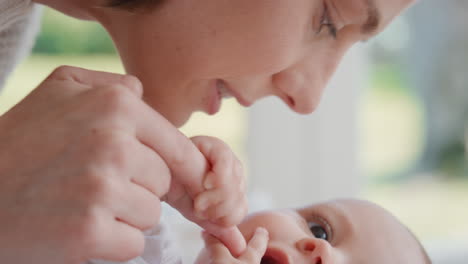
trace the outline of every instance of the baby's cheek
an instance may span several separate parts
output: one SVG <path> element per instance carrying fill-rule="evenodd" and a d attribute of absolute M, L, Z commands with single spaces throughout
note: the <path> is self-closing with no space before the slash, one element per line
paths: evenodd
<path fill-rule="evenodd" d="M 273 211 L 269 211 L 250 215 L 246 217 L 244 221 L 238 226 L 240 230 L 243 235 L 248 241 L 253 235 L 255 231 L 258 227 L 262 227 L 266 229 L 270 234 L 270 238 L 274 237 L 278 237 L 282 236 L 283 230 L 289 230 L 298 229 L 297 221 L 287 214 L 281 212 Z"/>

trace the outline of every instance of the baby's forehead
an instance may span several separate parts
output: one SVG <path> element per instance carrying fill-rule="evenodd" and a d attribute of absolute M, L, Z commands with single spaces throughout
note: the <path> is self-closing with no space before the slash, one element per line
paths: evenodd
<path fill-rule="evenodd" d="M 330 200 L 316 203 L 312 203 L 296 209 L 296 211 L 300 212 L 312 210 L 333 211 L 350 212 L 350 213 L 363 210 L 366 211 L 373 211 L 377 212 L 382 211 L 386 211 L 377 205 L 367 201 L 355 199 L 337 199 L 335 200 Z"/>
<path fill-rule="evenodd" d="M 420 259 L 421 255 L 420 246 L 418 241 L 405 225 L 389 212 L 383 208 L 373 203 L 366 201 L 344 199 L 346 200 L 337 200 L 314 204 L 309 205 L 297 210 L 303 217 L 308 217 L 308 215 L 319 214 L 324 215 L 332 226 L 334 233 L 336 246 L 342 250 L 353 260 L 358 260 L 365 256 L 360 263 L 400 263 L 409 259 Z M 418 261 L 410 263 L 421 263 Z"/>
<path fill-rule="evenodd" d="M 313 219 L 318 216 L 326 220 L 338 230 L 340 230 L 348 236 L 351 236 L 359 234 L 375 234 L 386 235 L 386 232 L 392 232 L 407 236 L 411 235 L 405 225 L 401 222 L 387 210 L 375 204 L 368 201 L 349 199 L 342 199 L 336 200 L 312 204 L 295 210 L 306 220 L 309 218 Z"/>

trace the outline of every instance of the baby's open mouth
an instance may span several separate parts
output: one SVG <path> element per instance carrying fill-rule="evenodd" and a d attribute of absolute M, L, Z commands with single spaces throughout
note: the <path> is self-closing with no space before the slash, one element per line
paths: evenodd
<path fill-rule="evenodd" d="M 275 260 L 277 259 L 271 258 L 273 257 L 264 256 L 262 259 L 260 264 L 277 264 L 279 263 Z"/>
<path fill-rule="evenodd" d="M 261 261 L 260 264 L 289 264 L 288 256 L 282 250 L 273 248 L 269 248 L 266 252 Z"/>

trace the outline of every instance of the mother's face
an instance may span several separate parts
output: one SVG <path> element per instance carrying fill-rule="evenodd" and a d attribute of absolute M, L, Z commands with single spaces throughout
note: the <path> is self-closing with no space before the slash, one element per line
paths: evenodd
<path fill-rule="evenodd" d="M 143 82 L 146 102 L 178 126 L 182 125 L 194 111 L 203 111 L 210 114 L 217 113 L 223 95 L 233 95 L 242 105 L 249 106 L 262 97 L 273 95 L 278 96 L 297 113 L 310 113 L 315 109 L 324 87 L 344 54 L 352 44 L 369 37 L 379 31 L 412 0 L 216 0 L 166 0 L 164 4 L 149 12 L 130 13 L 121 9 L 107 8 L 94 12 L 95 18 L 102 23 L 113 37 L 128 73 L 135 75 Z"/>

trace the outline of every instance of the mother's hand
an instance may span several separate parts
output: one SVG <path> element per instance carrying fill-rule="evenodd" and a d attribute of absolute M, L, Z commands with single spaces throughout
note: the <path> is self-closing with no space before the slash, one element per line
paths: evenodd
<path fill-rule="evenodd" d="M 0 263 L 80 263 L 92 258 L 120 261 L 140 255 L 144 247 L 144 238 L 140 231 L 152 227 L 159 221 L 160 207 L 160 197 L 167 192 L 170 184 L 170 170 L 182 175 L 198 173 L 201 178 L 206 170 L 204 158 L 185 136 L 141 100 L 142 92 L 141 84 L 135 77 L 92 71 L 70 67 L 59 67 L 28 97 L 0 118 Z M 194 152 L 200 160 L 187 164 L 183 159 L 187 153 Z"/>

